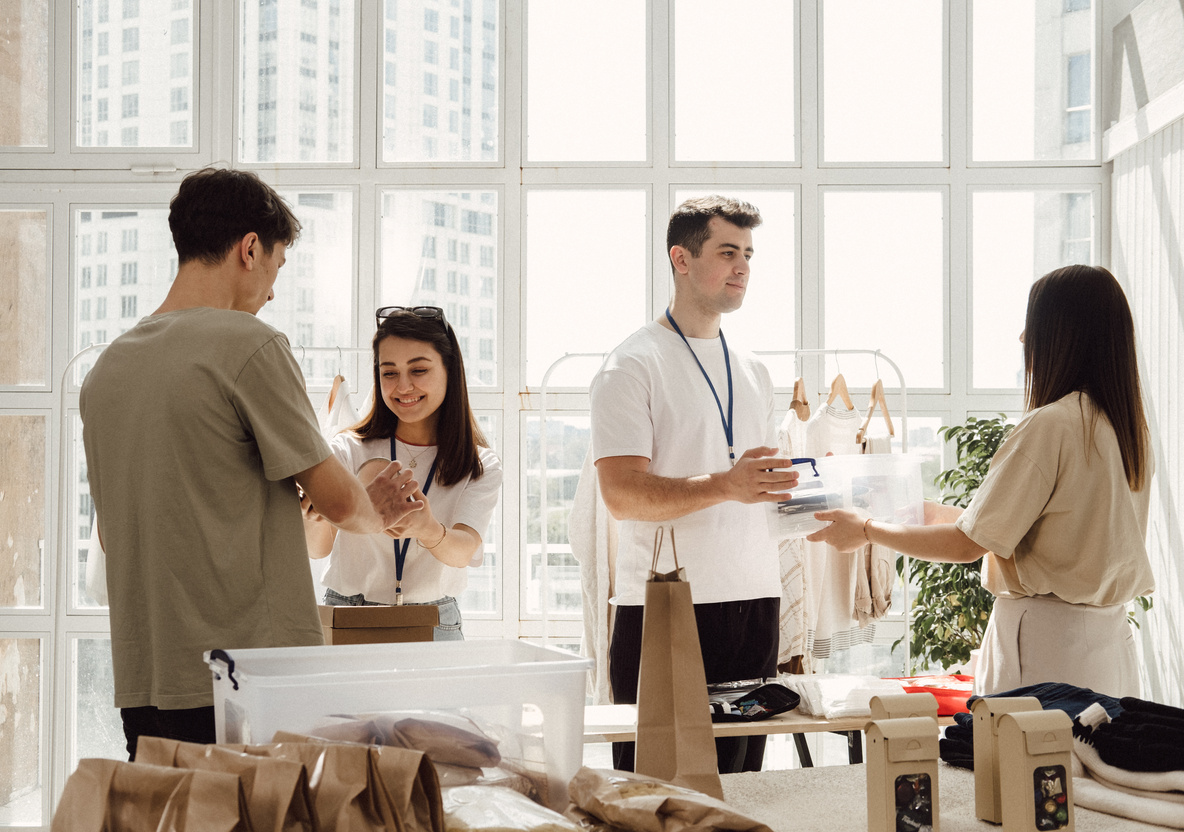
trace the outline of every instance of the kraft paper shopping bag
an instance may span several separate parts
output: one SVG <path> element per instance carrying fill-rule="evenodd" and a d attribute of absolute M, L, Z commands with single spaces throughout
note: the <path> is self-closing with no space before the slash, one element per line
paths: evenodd
<path fill-rule="evenodd" d="M 678 568 L 673 526 L 670 533 L 675 570 L 660 574 L 657 568 L 665 529 L 660 527 L 656 530 L 652 568 L 646 585 L 638 691 L 638 719 L 635 771 L 723 799 L 722 788 L 717 769 L 717 757 L 708 701 L 705 673 L 699 642 L 690 586 L 685 577 L 685 570 Z"/>
<path fill-rule="evenodd" d="M 240 778 L 254 832 L 320 832 L 311 800 L 307 774 L 301 762 L 248 754 L 232 747 L 185 742 L 157 737 L 144 736 L 139 739 L 137 750 L 137 762 L 177 768 L 232 773 Z"/>
<path fill-rule="evenodd" d="M 102 759 L 83 759 L 67 781 L 51 823 L 52 832 L 159 832 L 252 832 L 241 784 L 237 775 L 220 772 L 185 770 Z"/>

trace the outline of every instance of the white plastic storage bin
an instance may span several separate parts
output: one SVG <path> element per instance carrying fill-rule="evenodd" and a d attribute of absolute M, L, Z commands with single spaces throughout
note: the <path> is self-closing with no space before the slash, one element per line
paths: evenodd
<path fill-rule="evenodd" d="M 567 805 L 567 784 L 582 763 L 586 675 L 592 660 L 515 640 L 476 640 L 472 641 L 349 645 L 230 650 L 204 654 L 212 672 L 218 742 L 269 743 L 276 731 L 308 732 L 333 715 L 413 709 L 466 710 L 476 718 L 542 742 L 531 743 L 543 754 L 551 805 Z"/>
<path fill-rule="evenodd" d="M 879 521 L 909 525 L 923 525 L 924 514 L 920 456 L 909 454 L 852 454 L 797 461 L 793 467 L 799 474 L 798 486 L 786 492 L 789 500 L 769 506 L 769 526 L 772 536 L 778 539 L 803 537 L 826 526 L 826 522 L 813 519 L 814 511 L 839 508 L 858 510 Z"/>

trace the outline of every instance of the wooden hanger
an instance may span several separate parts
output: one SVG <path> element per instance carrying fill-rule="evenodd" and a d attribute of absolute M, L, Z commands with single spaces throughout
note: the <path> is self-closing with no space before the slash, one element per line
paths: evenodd
<path fill-rule="evenodd" d="M 798 377 L 795 381 L 793 389 L 793 396 L 790 407 L 792 411 L 796 414 L 800 421 L 807 421 L 810 416 L 810 406 L 803 377 Z"/>
<path fill-rule="evenodd" d="M 828 406 L 832 405 L 837 397 L 841 399 L 847 410 L 853 410 L 854 406 L 849 394 L 845 379 L 841 373 L 838 373 L 832 381 L 829 394 L 827 401 Z"/>
<path fill-rule="evenodd" d="M 332 411 L 335 400 L 341 386 L 345 379 L 341 374 L 338 374 L 334 377 L 328 399 L 328 410 Z"/>
<path fill-rule="evenodd" d="M 890 415 L 884 393 L 882 380 L 877 379 L 871 390 L 868 408 L 864 421 L 856 435 L 856 442 L 862 444 L 874 413 L 878 405 L 886 422 L 889 436 L 895 437 L 894 428 Z"/>

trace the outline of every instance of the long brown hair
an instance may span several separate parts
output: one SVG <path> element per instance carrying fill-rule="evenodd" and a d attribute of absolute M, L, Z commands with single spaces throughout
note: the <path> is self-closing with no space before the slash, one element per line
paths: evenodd
<path fill-rule="evenodd" d="M 1073 264 L 1053 271 L 1036 281 L 1030 289 L 1024 335 L 1025 397 L 1027 410 L 1042 407 L 1074 392 L 1085 392 L 1096 406 L 1088 431 L 1091 444 L 1098 411 L 1104 414 L 1116 433 L 1126 478 L 1132 490 L 1140 490 L 1144 484 L 1148 446 L 1148 430 L 1141 394 L 1132 314 L 1122 288 L 1112 274 L 1104 268 Z"/>
<path fill-rule="evenodd" d="M 447 384 L 444 400 L 439 407 L 437 423 L 437 465 L 436 481 L 442 486 L 453 485 L 467 476 L 477 480 L 483 473 L 478 447 L 488 447 L 488 443 L 478 425 L 469 403 L 463 357 L 453 329 L 442 316 L 437 319 L 421 317 L 409 311 L 396 311 L 382 321 L 372 341 L 374 401 L 370 412 L 350 430 L 361 439 L 391 438 L 396 434 L 398 418 L 387 405 L 381 392 L 379 346 L 384 339 L 391 337 L 428 343 L 441 355 L 447 374 Z"/>

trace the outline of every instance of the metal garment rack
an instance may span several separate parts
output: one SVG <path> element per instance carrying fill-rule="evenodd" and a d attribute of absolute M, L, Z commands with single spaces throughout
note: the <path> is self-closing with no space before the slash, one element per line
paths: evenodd
<path fill-rule="evenodd" d="M 547 433 L 546 428 L 548 383 L 555 369 L 572 359 L 606 358 L 608 353 L 568 353 L 553 362 L 545 372 L 539 387 L 540 455 L 541 566 L 541 606 L 544 642 L 550 635 L 550 619 L 547 602 L 549 594 L 549 571 L 546 517 L 548 513 L 547 464 Z M 882 359 L 897 376 L 900 399 L 901 444 L 903 453 L 908 452 L 907 386 L 902 372 L 897 364 L 880 350 L 858 349 L 803 349 L 755 351 L 757 356 L 792 356 L 795 361 L 795 374 L 801 358 L 849 355 L 871 356 L 877 363 Z M 909 558 L 904 556 L 903 596 L 905 636 L 903 640 L 905 672 L 911 672 L 911 648 L 909 634 L 911 625 L 908 582 Z"/>

